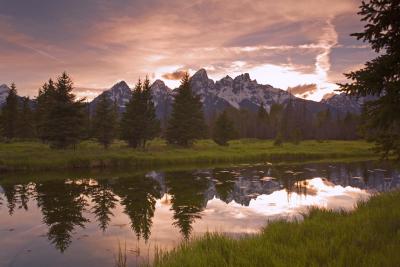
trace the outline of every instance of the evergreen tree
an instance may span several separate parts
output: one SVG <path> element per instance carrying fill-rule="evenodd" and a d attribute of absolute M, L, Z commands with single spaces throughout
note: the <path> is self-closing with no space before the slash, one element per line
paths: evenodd
<path fill-rule="evenodd" d="M 94 135 L 99 143 L 103 145 L 106 150 L 112 142 L 115 137 L 116 129 L 116 116 L 114 107 L 113 103 L 105 93 L 101 94 L 98 102 L 97 103 L 95 113 L 93 119 L 93 127 Z"/>
<path fill-rule="evenodd" d="M 378 57 L 366 63 L 364 68 L 344 75 L 353 82 L 340 85 L 342 90 L 349 94 L 358 96 L 375 95 L 379 99 L 365 104 L 363 112 L 363 127 L 366 138 L 377 143 L 377 150 L 382 152 L 383 157 L 387 157 L 391 153 L 395 153 L 400 159 L 400 45 L 400 0 L 371 0 L 369 1 L 363 1 L 358 14 L 362 16 L 361 20 L 366 22 L 363 32 L 351 34 L 357 38 L 370 43 L 375 52 L 380 53 Z"/>
<path fill-rule="evenodd" d="M 272 135 L 273 137 L 277 137 L 278 133 L 282 134 L 281 131 L 280 127 L 282 119 L 283 114 L 283 110 L 284 108 L 282 104 L 277 104 L 275 103 L 271 105 L 269 116 L 272 128 Z"/>
<path fill-rule="evenodd" d="M 223 111 L 218 117 L 215 124 L 213 136 L 213 140 L 219 145 L 224 146 L 228 145 L 228 141 L 234 138 L 235 134 L 235 130 L 233 124 L 233 123 L 228 117 L 226 111 Z"/>
<path fill-rule="evenodd" d="M 257 136 L 255 137 L 262 139 L 266 139 L 268 138 L 269 124 L 269 115 L 264 106 L 264 102 L 263 104 L 262 102 L 258 110 L 256 123 L 258 124 L 256 125 L 257 131 Z"/>
<path fill-rule="evenodd" d="M 32 111 L 30 107 L 30 100 L 28 97 L 24 97 L 22 103 L 21 109 L 19 113 L 19 117 L 17 123 L 17 127 L 18 137 L 22 139 L 30 139 L 34 137 L 34 132 L 33 115 Z"/>
<path fill-rule="evenodd" d="M 195 140 L 204 137 L 206 132 L 206 126 L 200 97 L 193 94 L 190 86 L 189 75 L 186 73 L 182 80 L 173 104 L 171 116 L 166 134 L 166 138 L 168 143 L 186 147 L 192 145 Z"/>
<path fill-rule="evenodd" d="M 83 107 L 82 106 L 83 118 L 83 123 L 81 133 L 81 139 L 86 140 L 90 139 L 93 135 L 93 129 L 91 113 L 90 108 L 90 103 L 87 101 L 86 101 L 82 103 Z"/>
<path fill-rule="evenodd" d="M 57 80 L 56 87 L 53 98 L 49 107 L 49 112 L 46 117 L 47 138 L 52 148 L 59 148 L 64 149 L 77 144 L 80 140 L 84 116 L 83 112 L 84 104 L 84 99 L 76 101 L 76 96 L 72 93 L 73 87 L 72 79 L 64 72 Z"/>
<path fill-rule="evenodd" d="M 144 120 L 143 114 L 143 110 L 141 100 L 142 83 L 140 78 L 138 82 L 135 86 L 134 90 L 132 92 L 131 100 L 127 103 L 125 112 L 123 113 L 121 123 L 121 135 L 122 139 L 126 141 L 130 147 L 136 148 L 140 145 L 140 141 L 143 134 L 142 133 L 143 128 L 142 128 Z"/>
<path fill-rule="evenodd" d="M 18 112 L 18 99 L 16 87 L 14 83 L 12 83 L 11 86 L 9 93 L 6 99 L 6 102 L 2 109 L 2 128 L 4 137 L 8 140 L 10 140 L 16 137 L 17 135 Z"/>
<path fill-rule="evenodd" d="M 146 146 L 146 142 L 156 137 L 160 132 L 160 122 L 156 116 L 155 106 L 152 97 L 150 83 L 149 78 L 148 80 L 147 76 L 143 84 L 142 97 L 142 103 L 144 106 L 144 123 L 143 128 L 144 134 L 143 133 L 142 145 L 144 149 Z"/>
<path fill-rule="evenodd" d="M 325 110 L 317 113 L 315 129 L 316 133 L 316 137 L 317 141 L 322 141 L 325 139 L 330 139 L 331 137 L 331 131 L 330 127 L 332 123 L 331 118 L 331 113 L 329 109 Z"/>
<path fill-rule="evenodd" d="M 160 125 L 155 113 L 155 107 L 152 98 L 149 78 L 148 80 L 147 76 L 143 84 L 140 80 L 139 80 L 134 89 L 130 100 L 126 107 L 126 111 L 123 115 L 121 123 L 122 133 L 122 138 L 127 141 L 129 146 L 135 148 L 140 147 L 144 149 L 147 141 L 156 137 L 160 130 Z"/>
<path fill-rule="evenodd" d="M 36 131 L 37 135 L 42 142 L 48 141 L 48 135 L 51 129 L 49 124 L 50 118 L 50 111 L 53 104 L 54 106 L 54 98 L 56 89 L 53 81 L 50 78 L 47 84 L 46 82 L 40 89 L 36 99 L 35 120 Z"/>

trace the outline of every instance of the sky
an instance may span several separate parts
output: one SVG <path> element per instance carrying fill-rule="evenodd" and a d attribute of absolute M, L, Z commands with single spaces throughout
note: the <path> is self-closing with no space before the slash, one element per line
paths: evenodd
<path fill-rule="evenodd" d="M 183 72 L 188 70 L 191 75 L 200 68 L 205 68 L 210 78 L 216 80 L 228 75 L 232 77 L 246 72 L 260 83 L 291 91 L 301 97 L 318 101 L 338 87 L 336 83 L 345 81 L 343 73 L 358 69 L 375 56 L 368 45 L 351 37 L 350 33 L 362 31 L 363 24 L 357 14 L 360 0 L 272 0 L 134 0 L 64 0 L 0 0 L 0 84 L 15 82 L 20 95 L 36 96 L 40 86 L 50 78 L 55 78 L 65 70 L 72 76 L 77 95 L 92 98 L 122 79 L 132 86 L 141 77 L 149 76 L 151 80 L 161 79 L 172 88 L 178 86 Z"/>

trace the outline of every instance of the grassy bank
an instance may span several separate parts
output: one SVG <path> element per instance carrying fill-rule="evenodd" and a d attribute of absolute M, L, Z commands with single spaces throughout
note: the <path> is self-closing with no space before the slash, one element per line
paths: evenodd
<path fill-rule="evenodd" d="M 377 156 L 371 151 L 372 145 L 363 141 L 329 141 L 325 142 L 305 141 L 298 145 L 288 144 L 279 147 L 273 146 L 273 141 L 241 140 L 232 141 L 228 147 L 220 147 L 210 140 L 203 140 L 198 142 L 191 148 L 186 149 L 167 146 L 163 140 L 157 140 L 150 143 L 147 151 L 140 151 L 129 148 L 122 142 L 116 142 L 107 151 L 94 142 L 83 142 L 74 150 L 52 150 L 46 145 L 36 142 L 21 142 L 8 144 L 0 143 L 0 170 L 5 171 L 28 170 L 86 169 L 98 168 L 141 167 L 161 167 L 173 164 L 177 165 L 194 164 L 211 164 L 229 162 L 239 162 L 269 160 L 274 161 L 286 161 L 352 158 L 367 159 L 373 159 Z"/>
<path fill-rule="evenodd" d="M 219 235 L 210 234 L 198 240 L 184 244 L 173 251 L 160 256 L 155 262 L 155 266 L 400 266 L 400 256 L 399 252 L 400 246 L 400 191 L 374 196 L 369 202 L 361 204 L 354 213 L 338 213 L 320 210 L 313 210 L 303 222 L 275 222 L 268 225 L 262 233 L 256 236 L 239 240 L 235 240 Z"/>

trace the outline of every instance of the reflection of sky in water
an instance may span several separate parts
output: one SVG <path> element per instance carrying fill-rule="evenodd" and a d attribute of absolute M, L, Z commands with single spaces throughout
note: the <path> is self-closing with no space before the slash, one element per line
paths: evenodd
<path fill-rule="evenodd" d="M 152 172 L 145 176 L 114 179 L 101 179 L 61 180 L 48 182 L 32 183 L 25 185 L 0 182 L 0 266 L 113 266 L 113 257 L 119 242 L 127 244 L 128 256 L 130 264 L 151 258 L 155 248 L 169 249 L 180 243 L 185 235 L 199 236 L 208 231 L 216 231 L 226 233 L 232 236 L 255 233 L 269 221 L 281 218 L 289 219 L 298 218 L 311 206 L 333 209 L 351 210 L 357 201 L 367 199 L 371 191 L 381 191 L 399 186 L 399 172 L 391 170 L 372 169 L 368 166 L 354 167 L 316 165 L 280 169 L 262 165 L 255 167 L 248 166 L 231 169 L 211 169 L 199 171 L 166 173 Z M 56 242 L 63 243 L 65 250 L 60 254 L 60 246 Z M 330 181 L 320 178 L 312 178 L 320 176 L 328 177 Z M 147 233 L 149 237 L 146 243 L 144 239 Z M 105 231 L 100 230 L 103 222 Z M 65 224 L 64 218 L 71 220 Z M 63 215 L 63 210 L 69 213 Z M 78 226 L 83 220 L 82 227 Z M 51 228 L 53 235 L 49 235 Z"/>
<path fill-rule="evenodd" d="M 343 187 L 339 185 L 335 185 L 320 178 L 316 178 L 303 181 L 307 190 L 309 190 L 310 194 L 304 195 L 295 192 L 289 193 L 284 189 L 275 191 L 269 195 L 265 194 L 257 196 L 256 198 L 251 200 L 248 206 L 241 205 L 233 201 L 226 203 L 217 198 L 208 201 L 207 206 L 203 212 L 204 214 L 201 221 L 196 222 L 196 232 L 213 231 L 219 231 L 229 233 L 252 233 L 256 232 L 269 220 L 282 218 L 289 219 L 295 217 L 299 218 L 300 214 L 306 212 L 309 207 L 313 206 L 331 209 L 339 209 L 352 210 L 357 201 L 367 199 L 369 195 L 367 191 L 349 186 Z"/>

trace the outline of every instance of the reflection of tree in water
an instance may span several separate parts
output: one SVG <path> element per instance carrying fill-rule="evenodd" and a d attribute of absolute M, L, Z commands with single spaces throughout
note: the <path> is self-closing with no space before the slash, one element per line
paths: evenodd
<path fill-rule="evenodd" d="M 49 227 L 47 235 L 52 244 L 61 252 L 63 252 L 67 249 L 71 242 L 73 229 L 77 226 L 84 228 L 84 223 L 88 222 L 89 220 L 83 217 L 82 213 L 87 205 L 87 202 L 82 194 L 85 193 L 85 185 L 73 183 L 67 184 L 62 181 L 55 180 L 36 185 L 38 207 L 40 207 L 43 215 L 43 220 Z"/>
<path fill-rule="evenodd" d="M 21 209 L 28 210 L 28 204 L 29 200 L 33 193 L 33 186 L 32 184 L 14 185 L 16 184 L 5 183 L 7 184 L 2 184 L 3 192 L 4 190 L 4 195 L 7 201 L 7 206 L 9 214 L 9 215 L 13 215 L 15 208 Z M 0 197 L 0 206 L 2 205 L 1 196 Z"/>
<path fill-rule="evenodd" d="M 200 212 L 204 209 L 205 200 L 204 197 L 204 193 L 207 188 L 207 180 L 194 177 L 192 173 L 188 172 L 174 172 L 166 175 L 166 182 L 169 192 L 172 196 L 171 200 L 174 213 L 173 217 L 175 226 L 179 227 L 180 231 L 183 235 L 185 239 L 189 239 L 192 229 L 192 225 L 196 219 L 201 218 Z"/>
<path fill-rule="evenodd" d="M 151 233 L 152 219 L 154 215 L 156 199 L 161 198 L 160 191 L 161 189 L 159 183 L 149 178 L 142 176 L 137 176 L 135 177 L 123 178 L 119 179 L 112 185 L 114 193 L 121 198 L 121 203 L 124 207 L 124 211 L 129 217 L 131 221 L 131 226 L 138 238 L 142 237 L 146 242 L 149 238 Z"/>
<path fill-rule="evenodd" d="M 7 206 L 9 215 L 13 215 L 16 205 L 17 200 L 17 196 L 16 193 L 17 193 L 15 185 L 7 183 L 8 184 L 2 184 L 2 187 L 4 191 L 4 195 L 6 199 L 7 203 Z"/>
<path fill-rule="evenodd" d="M 228 199 L 234 190 L 235 184 L 233 181 L 236 179 L 233 174 L 228 171 L 226 171 L 219 169 L 215 169 L 213 172 L 213 177 L 219 181 L 215 185 L 216 190 L 219 198 L 225 202 L 226 202 L 230 201 Z"/>
<path fill-rule="evenodd" d="M 306 179 L 301 169 L 294 169 L 288 170 L 287 168 L 283 169 L 279 168 L 275 168 L 277 169 L 274 169 L 274 175 L 275 177 L 279 177 L 283 187 L 286 191 L 288 195 L 288 200 L 289 200 L 292 193 L 295 193 L 299 195 L 303 195 L 306 196 L 310 194 L 314 194 L 315 192 L 311 190 L 310 189 L 305 181 Z"/>
<path fill-rule="evenodd" d="M 99 224 L 100 229 L 104 232 L 107 228 L 111 219 L 110 217 L 114 215 L 111 210 L 116 207 L 117 199 L 114 194 L 111 190 L 111 186 L 107 182 L 106 180 L 99 180 L 98 185 L 90 187 L 90 193 L 92 198 L 93 206 L 91 210 L 93 211 Z"/>

